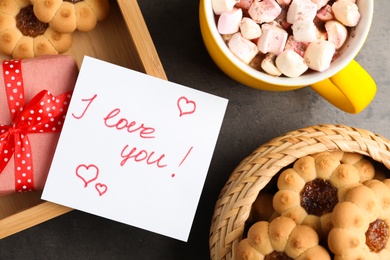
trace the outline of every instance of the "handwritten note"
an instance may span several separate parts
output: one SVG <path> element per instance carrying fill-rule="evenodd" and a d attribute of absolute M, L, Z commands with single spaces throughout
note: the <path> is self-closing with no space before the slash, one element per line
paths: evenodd
<path fill-rule="evenodd" d="M 85 56 L 82 66 L 42 196 L 43 199 L 180 240 L 187 241 L 223 119 L 228 100 L 222 98 L 95 59 Z"/>

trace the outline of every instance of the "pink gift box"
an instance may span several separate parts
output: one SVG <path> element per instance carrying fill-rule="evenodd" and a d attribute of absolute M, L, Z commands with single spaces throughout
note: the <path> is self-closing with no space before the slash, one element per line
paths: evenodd
<path fill-rule="evenodd" d="M 78 65 L 72 57 L 65 55 L 51 55 L 30 59 L 26 59 L 21 61 L 24 89 L 25 105 L 29 104 L 30 100 L 36 95 L 43 90 L 47 90 L 55 96 L 57 96 L 73 90 L 78 76 Z M 54 154 L 60 133 L 58 132 L 46 133 L 32 133 L 27 135 L 31 146 L 32 153 L 34 188 L 36 190 L 42 190 L 44 186 L 52 159 Z M 14 155 L 0 174 L 0 195 L 3 195 L 15 192 L 15 172 Z M 8 105 L 7 96 L 5 88 L 3 67 L 0 65 L 0 124 L 5 125 L 11 125 L 12 123 Z M 0 160 L 5 156 L 0 154 Z"/>

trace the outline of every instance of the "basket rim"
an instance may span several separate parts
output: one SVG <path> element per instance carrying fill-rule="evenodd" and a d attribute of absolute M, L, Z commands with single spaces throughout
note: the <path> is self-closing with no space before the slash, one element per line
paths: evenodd
<path fill-rule="evenodd" d="M 253 151 L 250 155 L 243 159 L 233 171 L 222 189 L 215 205 L 214 214 L 211 222 L 209 242 L 211 259 L 219 260 L 224 259 L 233 259 L 233 252 L 240 240 L 244 231 L 245 223 L 249 216 L 251 206 L 259 193 L 281 169 L 291 164 L 301 157 L 327 151 L 341 151 L 358 153 L 369 157 L 390 169 L 390 141 L 383 136 L 361 128 L 337 124 L 319 124 L 288 132 L 265 143 Z"/>

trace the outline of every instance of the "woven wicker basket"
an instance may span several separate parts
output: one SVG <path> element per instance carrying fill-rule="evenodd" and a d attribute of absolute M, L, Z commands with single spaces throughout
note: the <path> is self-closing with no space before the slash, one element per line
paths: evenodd
<path fill-rule="evenodd" d="M 366 130 L 342 125 L 318 125 L 290 132 L 272 140 L 256 149 L 253 153 L 242 161 L 233 172 L 221 192 L 216 204 L 211 226 L 209 240 L 211 259 L 233 259 L 235 249 L 242 237 L 245 227 L 245 223 L 249 216 L 252 204 L 260 192 L 280 170 L 304 156 L 326 151 L 334 151 L 355 152 L 370 157 L 375 161 L 383 164 L 386 168 L 390 169 L 390 141 L 383 137 Z"/>

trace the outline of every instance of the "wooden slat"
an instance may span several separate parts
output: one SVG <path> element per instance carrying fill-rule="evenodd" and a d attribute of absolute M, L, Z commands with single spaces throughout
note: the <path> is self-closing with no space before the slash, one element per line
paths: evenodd
<path fill-rule="evenodd" d="M 73 209 L 49 202 L 44 202 L 39 204 L 0 220 L 0 239 L 4 238 L 11 235 L 26 229 L 41 223 L 71 211 Z"/>
<path fill-rule="evenodd" d="M 147 74 L 163 79 L 167 79 L 166 75 L 151 37 L 148 30 L 147 26 L 144 20 L 140 9 L 138 4 L 136 0 L 117 0 L 117 1 L 122 12 L 123 17 L 130 31 L 130 34 L 133 40 L 133 42 L 140 56 L 140 58 Z"/>

